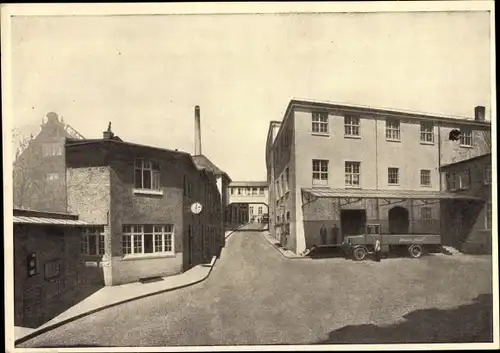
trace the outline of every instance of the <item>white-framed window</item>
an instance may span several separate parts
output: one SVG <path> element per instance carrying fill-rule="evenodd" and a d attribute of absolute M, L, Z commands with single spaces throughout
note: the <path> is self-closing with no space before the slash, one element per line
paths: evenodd
<path fill-rule="evenodd" d="M 140 159 L 135 159 L 135 188 L 139 189 L 160 190 L 160 167 L 159 163 L 150 160 Z"/>
<path fill-rule="evenodd" d="M 258 195 L 258 188 L 252 188 L 252 195 L 254 196 Z"/>
<path fill-rule="evenodd" d="M 434 141 L 434 127 L 433 123 L 429 122 L 421 122 L 420 127 L 420 138 L 421 142 L 433 143 Z"/>
<path fill-rule="evenodd" d="M 345 116 L 344 119 L 345 136 L 359 136 L 360 134 L 360 118 L 355 116 Z"/>
<path fill-rule="evenodd" d="M 249 208 L 249 212 L 252 216 L 254 213 L 254 208 L 255 207 L 251 206 Z"/>
<path fill-rule="evenodd" d="M 63 154 L 63 146 L 61 143 L 57 142 L 52 142 L 50 143 L 44 143 L 42 146 L 42 153 L 43 157 L 54 156 L 58 156 Z"/>
<path fill-rule="evenodd" d="M 398 185 L 399 183 L 399 168 L 388 168 L 388 184 L 393 185 Z"/>
<path fill-rule="evenodd" d="M 143 224 L 145 225 L 123 225 L 122 244 L 123 254 L 137 254 L 160 253 L 174 253 L 174 236 L 173 225 L 170 224 L 162 225 Z"/>
<path fill-rule="evenodd" d="M 468 169 L 464 171 L 463 171 L 458 174 L 458 178 L 459 188 L 462 189 L 468 189 L 470 185 L 470 170 Z"/>
<path fill-rule="evenodd" d="M 486 229 L 492 229 L 492 204 L 493 203 L 489 202 L 486 204 L 485 221 L 485 225 Z"/>
<path fill-rule="evenodd" d="M 420 185 L 423 186 L 431 186 L 431 170 L 420 170 Z"/>
<path fill-rule="evenodd" d="M 312 163 L 312 170 L 313 184 L 320 184 L 324 185 L 327 184 L 328 180 L 328 160 L 313 160 Z"/>
<path fill-rule="evenodd" d="M 428 207 L 422 207 L 421 210 L 421 219 L 422 225 L 432 225 L 433 220 L 432 215 L 432 208 Z"/>
<path fill-rule="evenodd" d="M 83 232 L 81 246 L 81 253 L 84 255 L 103 255 L 105 251 L 104 238 L 105 237 L 104 232 L 104 226 L 91 226 L 83 229 Z"/>
<path fill-rule="evenodd" d="M 457 188 L 458 183 L 457 174 L 454 172 L 450 172 L 446 174 L 447 182 L 447 189 L 450 190 L 456 190 Z"/>
<path fill-rule="evenodd" d="M 264 195 L 264 188 L 262 187 L 259 188 L 259 193 L 260 195 Z"/>
<path fill-rule="evenodd" d="M 238 188 L 237 191 L 237 195 L 241 196 L 242 194 L 242 188 Z"/>
<path fill-rule="evenodd" d="M 487 164 L 486 166 L 485 164 L 484 174 L 485 172 L 484 179 L 484 183 L 488 185 L 489 184 L 491 184 L 492 174 L 491 164 Z"/>
<path fill-rule="evenodd" d="M 473 145 L 473 135 L 471 130 L 461 130 L 460 137 L 460 145 L 463 146 L 468 147 L 472 147 Z"/>
<path fill-rule="evenodd" d="M 329 131 L 328 126 L 328 113 L 324 112 L 313 112 L 312 115 L 312 132 L 315 133 L 328 134 Z"/>
<path fill-rule="evenodd" d="M 395 119 L 387 119 L 386 122 L 386 139 L 391 140 L 400 140 L 400 121 Z"/>
<path fill-rule="evenodd" d="M 59 174 L 57 173 L 47 173 L 45 177 L 46 180 L 51 181 L 58 180 L 59 178 Z"/>
<path fill-rule="evenodd" d="M 233 195 L 235 194 L 235 188 L 230 188 L 230 194 Z"/>
<path fill-rule="evenodd" d="M 360 162 L 353 162 L 347 161 L 349 162 L 345 162 L 345 185 L 348 186 L 352 186 L 359 187 L 360 183 Z"/>
<path fill-rule="evenodd" d="M 258 208 L 258 214 L 261 215 L 263 214 L 263 208 L 264 207 L 260 206 Z"/>

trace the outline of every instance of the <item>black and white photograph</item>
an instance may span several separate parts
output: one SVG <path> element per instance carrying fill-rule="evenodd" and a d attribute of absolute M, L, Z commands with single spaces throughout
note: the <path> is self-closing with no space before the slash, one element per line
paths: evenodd
<path fill-rule="evenodd" d="M 333 1 L 329 2 L 257 2 L 2 4 L 2 123 L 4 187 L 4 296 L 6 352 L 89 352 L 335 350 L 404 350 L 499 349 L 495 28 L 494 1 Z"/>

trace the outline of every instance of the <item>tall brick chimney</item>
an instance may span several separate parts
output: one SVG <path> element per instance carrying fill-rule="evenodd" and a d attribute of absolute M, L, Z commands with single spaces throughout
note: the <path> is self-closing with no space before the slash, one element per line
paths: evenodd
<path fill-rule="evenodd" d="M 199 106 L 195 106 L 195 142 L 194 140 L 195 146 L 195 155 L 200 155 L 202 154 L 201 143 L 201 133 L 200 112 L 200 108 Z"/>
<path fill-rule="evenodd" d="M 476 121 L 485 121 L 485 107 L 483 106 L 476 106 L 474 109 L 474 117 Z"/>

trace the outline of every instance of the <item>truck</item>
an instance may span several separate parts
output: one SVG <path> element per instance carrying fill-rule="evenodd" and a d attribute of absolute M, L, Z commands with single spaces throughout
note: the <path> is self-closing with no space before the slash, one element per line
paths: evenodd
<path fill-rule="evenodd" d="M 407 252 L 410 257 L 415 258 L 420 258 L 426 252 L 442 252 L 441 237 L 439 234 L 380 234 L 380 224 L 367 224 L 365 233 L 360 235 L 346 235 L 342 244 L 342 248 L 347 255 L 358 261 L 364 260 L 368 255 L 373 254 L 378 250 L 382 254 L 389 255 L 387 254 L 396 252 L 399 253 Z M 376 244 L 380 249 L 375 249 Z"/>

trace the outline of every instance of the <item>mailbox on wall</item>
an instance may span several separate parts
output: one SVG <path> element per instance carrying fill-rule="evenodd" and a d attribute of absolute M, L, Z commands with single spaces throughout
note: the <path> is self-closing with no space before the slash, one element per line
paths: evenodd
<path fill-rule="evenodd" d="M 27 265 L 28 277 L 30 277 L 36 275 L 37 271 L 37 267 L 36 254 L 34 253 L 32 253 L 27 256 Z"/>

